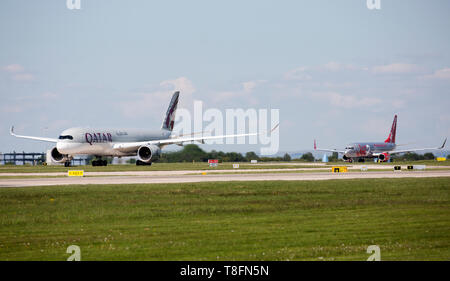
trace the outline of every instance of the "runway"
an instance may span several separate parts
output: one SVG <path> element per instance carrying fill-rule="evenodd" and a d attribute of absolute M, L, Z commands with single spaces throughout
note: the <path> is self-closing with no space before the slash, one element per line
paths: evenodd
<path fill-rule="evenodd" d="M 335 173 L 325 172 L 299 172 L 277 173 L 272 172 L 254 173 L 218 174 L 194 175 L 185 173 L 190 171 L 154 171 L 152 175 L 134 175 L 129 172 L 124 172 L 108 173 L 108 175 L 100 175 L 96 176 L 75 178 L 76 177 L 38 178 L 10 178 L 0 179 L 0 187 L 22 187 L 45 186 L 68 185 L 110 184 L 146 184 L 169 183 L 217 182 L 230 181 L 294 181 L 317 180 L 361 179 L 382 178 L 414 178 L 437 177 L 450 177 L 450 170 L 438 170 L 434 171 L 401 171 L 397 172 L 391 171 L 361 172 Z M 194 171 L 200 173 L 203 171 Z"/>
<path fill-rule="evenodd" d="M 240 169 L 214 169 L 214 168 L 206 170 L 163 170 L 157 171 L 153 170 L 143 171 L 119 171 L 97 172 L 85 172 L 85 176 L 166 176 L 178 175 L 201 174 L 202 172 L 213 173 L 243 173 L 282 172 L 321 171 L 319 172 L 331 171 L 331 167 L 325 167 L 325 165 L 321 163 L 312 163 L 307 166 L 318 166 L 313 168 L 300 168 L 294 166 L 301 166 L 306 164 L 289 164 L 293 168 L 268 168 Z M 0 173 L 0 177 L 23 177 L 34 176 L 38 177 L 59 176 L 66 176 L 68 172 L 24 172 L 20 173 L 10 172 Z M 373 165 L 346 165 L 348 170 L 357 171 L 361 171 L 362 166 L 370 170 L 393 170 L 394 165 Z M 448 169 L 450 172 L 450 166 L 427 166 L 427 170 L 440 169 Z M 407 170 L 407 165 L 400 165 L 403 171 Z M 280 163 L 277 165 L 289 165 L 286 163 Z M 259 166 L 264 166 L 269 164 L 256 164 Z M 77 170 L 77 168 L 69 169 L 70 170 Z"/>

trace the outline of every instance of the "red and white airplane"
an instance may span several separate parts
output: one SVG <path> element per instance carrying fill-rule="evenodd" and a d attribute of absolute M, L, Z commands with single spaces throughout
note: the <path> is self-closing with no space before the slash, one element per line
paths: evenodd
<path fill-rule="evenodd" d="M 347 161 L 351 162 L 355 161 L 362 162 L 367 158 L 377 158 L 381 161 L 388 161 L 393 153 L 394 154 L 418 151 L 429 150 L 439 150 L 444 148 L 447 139 L 445 139 L 443 144 L 439 147 L 427 148 L 407 149 L 403 150 L 396 150 L 396 146 L 397 146 L 395 142 L 396 138 L 397 115 L 395 115 L 391 129 L 388 138 L 383 142 L 362 142 L 352 143 L 346 146 L 344 150 L 329 149 L 325 149 L 317 148 L 316 141 L 314 139 L 314 150 L 332 152 L 337 152 L 343 154 L 343 159 Z"/>

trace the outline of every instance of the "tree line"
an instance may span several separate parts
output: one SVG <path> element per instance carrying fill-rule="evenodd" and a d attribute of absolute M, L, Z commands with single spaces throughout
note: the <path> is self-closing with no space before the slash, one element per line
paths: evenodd
<path fill-rule="evenodd" d="M 321 159 L 316 159 L 311 152 L 304 153 L 300 158 L 292 159 L 290 155 L 286 153 L 281 157 L 263 157 L 259 156 L 254 152 L 248 152 L 244 154 L 236 152 L 227 152 L 212 150 L 210 153 L 205 151 L 195 144 L 184 145 L 182 150 L 171 152 L 163 152 L 158 162 L 168 163 L 183 162 L 206 162 L 210 159 L 217 159 L 222 162 L 250 162 L 251 160 L 266 161 L 284 161 L 284 162 L 293 160 L 297 161 L 308 162 L 321 161 Z M 426 153 L 423 155 L 413 153 L 407 153 L 400 155 L 393 155 L 391 159 L 398 160 L 412 161 L 419 160 L 430 160 L 436 157 L 431 153 Z M 331 163 L 339 160 L 337 151 L 327 158 Z M 130 159 L 129 162 L 134 163 L 136 159 Z"/>
<path fill-rule="evenodd" d="M 171 152 L 166 152 L 162 153 L 161 158 L 157 161 L 164 163 L 187 162 L 206 162 L 210 159 L 217 159 L 221 162 L 250 162 L 251 160 L 264 161 L 291 161 L 290 155 L 286 153 L 283 157 L 262 157 L 258 156 L 255 152 L 248 152 L 244 154 L 236 152 L 226 152 L 213 150 L 209 152 L 205 151 L 195 144 L 187 144 L 189 145 L 184 145 L 182 150 Z M 135 159 L 130 159 L 129 162 L 131 163 L 135 162 Z"/>

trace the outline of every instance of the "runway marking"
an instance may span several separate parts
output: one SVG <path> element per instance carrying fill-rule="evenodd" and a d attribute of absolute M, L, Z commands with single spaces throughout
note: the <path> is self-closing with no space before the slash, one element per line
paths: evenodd
<path fill-rule="evenodd" d="M 438 171 L 409 171 L 396 172 L 390 171 L 335 174 L 329 173 L 269 173 L 247 174 L 205 175 L 187 175 L 179 174 L 169 175 L 139 176 L 126 175 L 110 177 L 106 176 L 78 178 L 48 178 L 0 179 L 0 187 L 23 187 L 64 185 L 113 184 L 145 184 L 168 183 L 216 182 L 227 181 L 277 181 L 281 180 L 286 181 L 323 180 L 354 179 L 393 178 L 413 178 L 436 177 L 450 177 L 450 170 Z"/>

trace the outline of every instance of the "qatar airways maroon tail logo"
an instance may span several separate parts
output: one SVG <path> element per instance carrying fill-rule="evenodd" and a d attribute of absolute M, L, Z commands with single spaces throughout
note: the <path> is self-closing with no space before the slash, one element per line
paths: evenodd
<path fill-rule="evenodd" d="M 85 133 L 85 141 L 91 145 L 94 143 L 101 143 L 112 142 L 112 135 L 109 133 Z"/>

